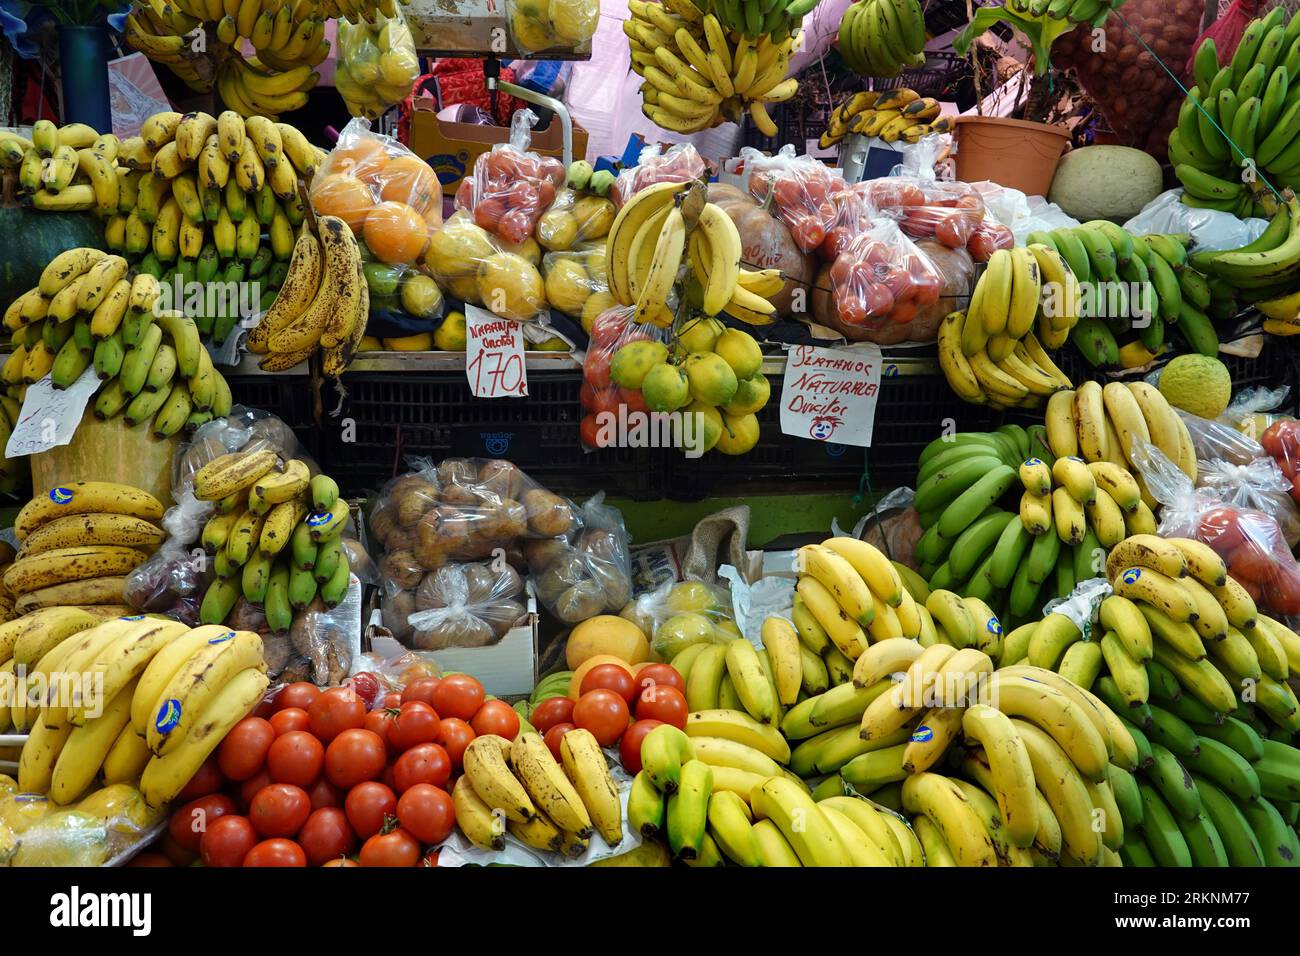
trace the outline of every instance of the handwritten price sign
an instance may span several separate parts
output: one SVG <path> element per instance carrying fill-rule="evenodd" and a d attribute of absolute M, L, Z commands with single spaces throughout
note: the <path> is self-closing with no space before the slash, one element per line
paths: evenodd
<path fill-rule="evenodd" d="M 475 396 L 480 398 L 519 397 L 528 395 L 527 378 L 524 356 L 524 339 L 523 326 L 519 323 L 496 315 L 471 305 L 466 305 L 467 357 L 467 379 Z"/>
<path fill-rule="evenodd" d="M 6 457 L 15 458 L 47 451 L 51 448 L 68 444 L 82 418 L 89 399 L 101 385 L 92 366 L 86 369 L 78 380 L 67 389 L 59 390 L 54 388 L 49 375 L 29 387 L 18 419 L 6 445 Z"/>
<path fill-rule="evenodd" d="M 781 398 L 780 424 L 783 433 L 816 441 L 867 447 L 871 444 L 881 376 L 882 355 L 878 345 L 868 344 L 847 349 L 832 349 L 798 345 L 789 351 Z"/>

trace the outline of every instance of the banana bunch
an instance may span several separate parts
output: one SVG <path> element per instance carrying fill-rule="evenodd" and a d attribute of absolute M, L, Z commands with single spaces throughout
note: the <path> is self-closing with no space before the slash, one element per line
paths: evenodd
<path fill-rule="evenodd" d="M 674 309 L 669 297 L 678 283 L 678 273 L 684 262 L 700 291 L 700 308 L 710 316 L 723 311 L 754 326 L 769 324 L 775 308 L 767 297 L 778 293 L 784 280 L 778 270 L 752 271 L 741 266 L 742 250 L 739 233 L 733 221 L 720 207 L 705 200 L 703 187 L 697 184 L 661 182 L 641 190 L 622 206 L 606 237 L 606 263 L 609 292 L 619 304 L 636 307 L 635 320 L 665 327 L 672 325 Z"/>
<path fill-rule="evenodd" d="M 308 359 L 319 347 L 323 352 L 323 368 L 326 374 L 336 378 L 346 368 L 364 336 L 369 314 L 369 288 L 364 276 L 359 245 L 347 223 L 335 216 L 316 217 L 319 236 L 304 225 L 293 247 L 287 273 L 278 294 L 246 341 L 251 352 L 268 355 L 259 365 L 266 371 L 283 371 Z"/>
<path fill-rule="evenodd" d="M 1279 210 L 1275 190 L 1300 186 L 1300 19 L 1300 14 L 1287 19 L 1285 7 L 1275 7 L 1265 16 L 1249 23 L 1230 62 L 1221 66 L 1215 42 L 1209 38 L 1198 48 L 1193 60 L 1194 84 L 1180 110 L 1177 127 L 1169 135 L 1169 158 L 1184 189 L 1183 202 L 1194 207 L 1215 209 L 1242 216 L 1271 217 Z M 1240 175 L 1247 166 L 1259 175 Z"/>
<path fill-rule="evenodd" d="M 230 453 L 207 464 L 195 476 L 195 497 L 216 502 L 215 512 L 205 525 L 200 539 L 205 550 L 212 554 L 216 576 L 203 596 L 198 619 L 206 625 L 226 621 L 240 597 L 264 610 L 269 628 L 276 634 L 288 633 L 296 615 L 318 600 L 328 609 L 337 606 L 348 593 L 351 566 L 342 539 L 350 511 L 334 480 L 322 473 L 313 477 L 303 460 L 288 460 L 279 471 L 274 449 Z"/>
<path fill-rule="evenodd" d="M 820 0 L 724 0 L 702 0 L 694 5 L 706 13 L 712 13 L 726 29 L 753 41 L 767 36 L 776 43 L 796 33 L 801 25 L 804 17 L 816 7 Z M 675 10 L 683 5 L 684 0 L 679 0 L 669 7 Z"/>
<path fill-rule="evenodd" d="M 623 836 L 622 804 L 605 756 L 592 733 L 579 729 L 563 735 L 560 760 L 556 760 L 540 735 L 527 729 L 512 741 L 493 735 L 476 736 L 464 753 L 464 772 L 452 790 L 458 828 L 473 844 L 487 850 L 503 849 L 507 832 L 529 847 L 570 857 L 582 856 L 595 832 L 610 848 L 619 845 Z"/>
<path fill-rule="evenodd" d="M 375 120 L 392 106 L 403 101 L 410 93 L 420 71 L 411 31 L 401 16 L 391 19 L 380 17 L 373 23 L 362 23 L 355 26 L 340 24 L 338 30 L 340 48 L 334 83 L 352 115 Z"/>
<path fill-rule="evenodd" d="M 952 132 L 953 124 L 951 117 L 939 118 L 940 106 L 934 98 L 921 96 L 911 89 L 901 88 L 882 92 L 862 91 L 851 95 L 830 114 L 826 129 L 819 138 L 820 148 L 827 149 L 838 143 L 847 135 L 856 134 L 879 138 L 891 143 L 901 140 L 914 144 L 926 135 Z"/>
<path fill-rule="evenodd" d="M 922 8 L 918 0 L 858 0 L 845 11 L 839 27 L 839 51 L 849 67 L 861 76 L 878 77 L 896 77 L 905 68 L 919 68 L 925 65 L 924 48 L 927 38 Z"/>
<path fill-rule="evenodd" d="M 1208 274 L 1210 283 L 1223 283 L 1240 291 L 1247 300 L 1262 300 L 1258 306 L 1268 317 L 1265 330 L 1279 334 L 1292 334 L 1287 327 L 1293 324 L 1294 313 L 1288 311 L 1297 278 L 1300 274 L 1300 202 L 1288 190 L 1287 201 L 1273 218 L 1264 232 L 1254 241 L 1238 249 L 1219 252 L 1197 252 L 1189 258 L 1190 265 Z"/>
<path fill-rule="evenodd" d="M 702 13 L 690 0 L 676 0 L 672 4 L 629 0 L 630 17 L 622 23 L 630 45 L 632 69 L 642 78 L 643 113 L 662 128 L 681 133 L 697 132 L 728 121 L 740 122 L 746 110 L 758 129 L 766 136 L 777 136 L 778 130 L 767 111 L 767 104 L 788 101 L 798 89 L 797 80 L 785 76 L 796 37 L 788 36 L 778 42 L 764 34 L 753 40 L 723 27 L 715 13 Z"/>
<path fill-rule="evenodd" d="M 31 139 L 12 132 L 0 132 L 0 168 L 17 171 L 18 193 L 36 209 L 46 211 L 94 211 L 103 217 L 116 213 L 119 203 L 119 172 L 116 162 L 121 146 L 119 139 L 111 133 L 101 135 L 86 124 L 71 124 L 60 127 L 48 120 L 39 120 L 34 124 Z"/>
<path fill-rule="evenodd" d="M 179 311 L 160 309 L 160 283 L 147 273 L 131 273 L 126 259 L 91 248 L 75 248 L 59 254 L 46 267 L 37 286 L 20 297 L 5 313 L 4 327 L 11 331 L 12 352 L 0 370 L 0 376 L 13 400 L 20 401 L 27 386 L 49 375 L 56 390 L 70 387 L 92 366 L 102 382 L 94 406 L 96 416 L 105 420 L 124 412 L 129 428 L 151 419 L 154 435 L 167 438 L 185 428 L 192 430 L 217 415 L 227 414 L 231 404 L 230 388 L 202 344 L 196 324 Z"/>
<path fill-rule="evenodd" d="M 154 496 L 130 486 L 106 482 L 79 482 L 54 488 L 26 503 L 13 524 L 21 548 L 4 570 L 4 592 L 12 601 L 13 614 L 29 616 L 35 610 L 63 606 L 104 607 L 103 613 L 128 613 L 123 596 L 126 575 L 148 557 L 165 536 L 158 524 L 164 509 Z"/>
<path fill-rule="evenodd" d="M 1079 319 L 1081 299 L 1079 283 L 1069 261 L 1053 248 L 1040 243 L 1008 250 L 996 250 L 977 282 L 967 310 L 950 314 L 941 324 L 938 334 L 939 361 L 950 386 L 965 401 L 1002 407 L 1037 408 L 1047 396 L 1058 390 L 1071 387 L 1069 380 L 1053 363 L 1045 350 L 1060 348 Z"/>
<path fill-rule="evenodd" d="M 1069 339 L 1092 366 L 1113 366 L 1133 362 L 1144 364 L 1163 350 L 1169 325 L 1176 327 L 1191 349 L 1209 355 L 1217 354 L 1218 340 L 1211 320 L 1231 317 L 1237 312 L 1236 294 L 1230 284 L 1215 279 L 1193 265 L 1187 251 L 1188 235 L 1135 235 L 1109 221 L 1098 220 L 1076 227 L 1030 234 L 1028 241 L 1053 248 L 1067 261 L 1081 287 L 1080 319 L 1070 330 Z M 1129 353 L 1122 354 L 1118 339 L 1134 335 Z"/>
<path fill-rule="evenodd" d="M 153 62 L 165 65 L 194 92 L 204 94 L 212 92 L 214 83 L 210 59 L 193 53 L 190 35 L 201 26 L 202 17 L 193 15 L 183 8 L 157 0 L 144 0 L 133 5 L 127 15 L 123 33 L 128 44 Z"/>

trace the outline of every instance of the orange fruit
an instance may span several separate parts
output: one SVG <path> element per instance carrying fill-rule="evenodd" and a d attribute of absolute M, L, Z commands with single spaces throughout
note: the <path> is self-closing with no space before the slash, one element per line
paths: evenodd
<path fill-rule="evenodd" d="M 365 219 L 363 230 L 364 241 L 374 255 L 383 262 L 390 264 L 404 264 L 414 262 L 423 254 L 429 239 L 429 226 L 419 212 L 405 203 L 389 201 L 376 205 Z"/>
<path fill-rule="evenodd" d="M 372 138 L 361 136 L 350 139 L 347 143 L 341 142 L 329 155 L 331 171 L 347 173 L 368 181 L 374 181 L 390 160 L 381 141 Z"/>
<path fill-rule="evenodd" d="M 344 220 L 355 233 L 359 233 L 369 214 L 375 205 L 375 199 L 369 187 L 355 176 L 342 173 L 333 173 L 314 183 L 311 189 L 310 198 L 313 209 L 319 215 L 332 215 Z"/>
<path fill-rule="evenodd" d="M 393 158 L 383 169 L 381 177 L 381 196 L 383 200 L 401 202 L 411 206 L 428 219 L 430 208 L 436 204 L 440 213 L 442 194 L 441 185 L 432 169 L 418 157 L 404 154 Z"/>

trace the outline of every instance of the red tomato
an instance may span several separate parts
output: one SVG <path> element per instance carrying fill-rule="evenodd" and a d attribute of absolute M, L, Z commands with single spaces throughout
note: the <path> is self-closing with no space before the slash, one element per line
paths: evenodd
<path fill-rule="evenodd" d="M 220 771 L 216 755 L 211 755 L 204 762 L 187 783 L 177 796 L 177 802 L 186 802 L 215 792 L 221 789 L 225 782 L 225 778 Z"/>
<path fill-rule="evenodd" d="M 323 864 L 323 868 L 338 867 L 358 867 L 361 865 L 351 858 L 343 857 L 330 860 Z"/>
<path fill-rule="evenodd" d="M 572 721 L 574 702 L 571 698 L 565 696 L 546 698 L 534 709 L 530 718 L 530 722 L 539 733 L 544 733 L 557 723 L 564 723 Z"/>
<path fill-rule="evenodd" d="M 342 809 L 330 807 L 313 811 L 299 833 L 298 840 L 304 852 L 309 866 L 320 866 L 333 859 L 345 857 L 356 845 L 356 837 Z"/>
<path fill-rule="evenodd" d="M 420 701 L 432 706 L 433 695 L 442 679 L 432 676 L 425 676 L 409 682 L 400 694 L 400 703 L 407 703 L 413 701 Z"/>
<path fill-rule="evenodd" d="M 367 707 L 371 707 L 379 696 L 381 687 L 378 677 L 370 672 L 364 671 L 350 677 L 344 682 L 344 686 L 349 686 L 357 692 Z"/>
<path fill-rule="evenodd" d="M 389 745 L 388 734 L 393 722 L 394 713 L 387 709 L 377 708 L 367 713 L 364 728 L 379 736 L 386 745 Z"/>
<path fill-rule="evenodd" d="M 397 801 L 396 796 L 390 788 L 379 782 L 364 782 L 353 788 L 346 797 L 345 808 L 349 823 L 360 838 L 368 838 L 377 833 L 384 827 L 386 818 L 395 814 Z"/>
<path fill-rule="evenodd" d="M 630 705 L 637 695 L 638 686 L 630 671 L 624 666 L 610 663 L 595 666 L 584 676 L 579 689 L 579 697 L 598 689 L 604 689 L 614 692 Z"/>
<path fill-rule="evenodd" d="M 383 739 L 368 729 L 351 729 L 344 731 L 331 741 L 324 757 L 326 777 L 337 787 L 348 789 L 364 781 L 376 779 L 384 770 L 387 759 L 386 748 Z"/>
<path fill-rule="evenodd" d="M 188 851 L 194 853 L 199 851 L 201 838 L 208 828 L 217 820 L 226 815 L 235 813 L 236 809 L 234 802 L 227 796 L 220 794 L 210 794 L 186 803 L 174 812 L 169 820 L 168 831 L 174 841 Z"/>
<path fill-rule="evenodd" d="M 291 837 L 299 831 L 311 813 L 310 800 L 305 790 L 294 785 L 273 783 L 259 791 L 252 799 L 248 818 L 260 836 L 267 837 Z"/>
<path fill-rule="evenodd" d="M 233 781 L 247 780 L 258 773 L 265 764 L 268 752 L 277 735 L 274 727 L 269 721 L 258 717 L 248 717 L 236 724 L 223 740 L 218 750 L 218 766 L 226 778 Z"/>
<path fill-rule="evenodd" d="M 402 701 L 400 692 L 387 692 L 381 699 L 377 706 L 386 709 L 395 710 L 400 708 Z"/>
<path fill-rule="evenodd" d="M 647 664 L 640 668 L 635 675 L 637 686 L 642 690 L 655 685 L 664 685 L 673 687 L 684 693 L 685 689 L 685 682 L 681 674 L 669 664 L 656 662 Z"/>
<path fill-rule="evenodd" d="M 626 730 L 629 722 L 629 710 L 625 699 L 617 693 L 604 689 L 597 689 L 582 695 L 574 707 L 574 725 L 591 732 L 602 746 L 609 746 L 619 739 Z"/>
<path fill-rule="evenodd" d="M 310 719 L 307 711 L 300 708 L 288 708 L 277 712 L 268 720 L 277 736 L 294 731 L 308 731 L 310 727 Z"/>
<path fill-rule="evenodd" d="M 307 866 L 306 857 L 301 847 L 292 840 L 277 838 L 262 841 L 252 848 L 245 857 L 242 866 L 247 867 L 303 867 Z"/>
<path fill-rule="evenodd" d="M 468 745 L 476 736 L 472 728 L 466 721 L 456 718 L 448 718 L 441 720 L 439 733 L 436 742 L 444 748 L 454 768 L 458 770 L 461 766 L 464 752 Z"/>
<path fill-rule="evenodd" d="M 305 789 L 311 787 L 320 776 L 324 761 L 325 751 L 320 741 L 310 733 L 302 731 L 292 731 L 276 738 L 268 751 L 266 765 L 273 782 L 291 784 Z"/>
<path fill-rule="evenodd" d="M 190 866 L 197 858 L 197 854 L 188 850 L 176 843 L 169 834 L 165 834 L 160 842 L 159 847 L 165 856 L 176 866 Z"/>
<path fill-rule="evenodd" d="M 653 728 L 660 725 L 661 721 L 652 719 L 638 719 L 629 727 L 620 740 L 619 745 L 620 761 L 627 772 L 631 774 L 639 773 L 642 769 L 641 756 L 641 745 L 644 738 Z"/>
<path fill-rule="evenodd" d="M 237 815 L 227 815 L 213 822 L 201 836 L 199 848 L 201 858 L 206 867 L 240 867 L 247 853 L 258 843 L 258 837 L 248 818 Z"/>
<path fill-rule="evenodd" d="M 636 714 L 638 719 L 651 719 L 671 724 L 681 729 L 685 729 L 689 707 L 682 692 L 668 685 L 657 685 L 644 690 L 636 700 Z"/>
<path fill-rule="evenodd" d="M 543 740 L 554 757 L 558 761 L 562 760 L 560 743 L 564 735 L 569 731 L 575 729 L 575 724 L 564 722 L 553 725 L 543 736 Z"/>
<path fill-rule="evenodd" d="M 404 703 L 389 727 L 387 737 L 388 742 L 395 751 L 400 752 L 422 743 L 432 742 L 437 739 L 441 721 L 438 713 L 428 703 L 418 701 Z"/>
<path fill-rule="evenodd" d="M 1252 581 L 1262 584 L 1276 578 L 1279 568 L 1276 557 L 1252 541 L 1245 541 L 1228 557 L 1228 563 L 1232 576 L 1240 581 Z"/>
<path fill-rule="evenodd" d="M 311 802 L 311 807 L 313 811 L 326 807 L 334 807 L 343 808 L 346 793 L 332 784 L 324 777 L 321 777 L 308 792 Z"/>
<path fill-rule="evenodd" d="M 312 733 L 323 743 L 327 743 L 343 731 L 349 729 L 364 727 L 366 709 L 363 701 L 352 689 L 343 687 L 327 689 L 314 701 L 308 711 Z"/>
<path fill-rule="evenodd" d="M 451 768 L 451 761 L 445 749 L 436 743 L 426 743 L 415 746 L 403 753 L 392 765 L 393 789 L 400 794 L 418 784 L 430 784 L 440 787 L 445 786 L 450 778 Z"/>
<path fill-rule="evenodd" d="M 275 695 L 275 703 L 277 711 L 291 708 L 309 709 L 311 705 L 322 692 L 315 684 L 305 681 L 300 681 L 286 685 Z"/>
<path fill-rule="evenodd" d="M 1276 459 L 1281 459 L 1283 455 L 1282 422 L 1278 420 L 1267 427 L 1260 438 L 1260 444 L 1269 455 Z"/>
<path fill-rule="evenodd" d="M 239 788 L 239 805 L 246 814 L 255 795 L 262 789 L 272 783 L 268 772 L 264 769 L 253 777 L 243 782 Z"/>
<path fill-rule="evenodd" d="M 469 721 L 483 704 L 485 697 L 483 685 L 474 677 L 464 674 L 457 674 L 443 678 L 434 692 L 433 707 L 441 717 L 451 717 Z"/>
<path fill-rule="evenodd" d="M 420 844 L 406 831 L 400 827 L 390 832 L 372 836 L 363 844 L 359 857 L 360 864 L 364 867 L 413 867 L 420 861 Z"/>
<path fill-rule="evenodd" d="M 422 843 L 428 845 L 440 844 L 449 836 L 455 825 L 455 811 L 452 799 L 445 790 L 429 784 L 422 783 L 411 787 L 402 794 L 398 801 L 396 812 L 400 825 Z"/>
<path fill-rule="evenodd" d="M 609 444 L 605 431 L 597 420 L 596 415 L 588 415 L 583 417 L 580 423 L 579 435 L 580 441 L 586 448 L 599 448 Z"/>
<path fill-rule="evenodd" d="M 638 412 L 645 413 L 650 410 L 645 400 L 643 392 L 638 389 L 619 388 L 618 393 L 619 403 L 627 406 L 629 412 Z"/>
<path fill-rule="evenodd" d="M 608 389 L 612 385 L 611 372 L 611 356 L 605 349 L 589 352 L 584 362 L 583 374 L 586 381 L 598 390 Z"/>
<path fill-rule="evenodd" d="M 484 703 L 473 717 L 470 723 L 476 735 L 496 735 L 512 741 L 518 734 L 521 726 L 518 714 L 510 705 L 500 700 L 492 700 Z"/>
<path fill-rule="evenodd" d="M 593 404 L 590 410 L 597 421 L 603 413 L 617 416 L 619 406 L 621 402 L 618 388 L 612 386 L 598 390 L 593 393 Z"/>
<path fill-rule="evenodd" d="M 1199 522 L 1196 538 L 1205 542 L 1223 557 L 1229 555 L 1241 545 L 1244 539 L 1239 523 L 1237 509 L 1230 507 L 1218 507 L 1203 513 Z"/>

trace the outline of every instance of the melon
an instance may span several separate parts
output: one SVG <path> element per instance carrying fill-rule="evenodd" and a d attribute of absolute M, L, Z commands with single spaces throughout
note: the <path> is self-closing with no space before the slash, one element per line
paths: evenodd
<path fill-rule="evenodd" d="M 44 212 L 25 207 L 15 199 L 16 175 L 6 172 L 3 195 L 0 199 L 0 235 L 4 235 L 5 251 L 0 260 L 0 301 L 7 304 L 36 285 L 44 268 L 57 254 L 70 248 L 83 247 L 104 248 L 103 226 L 89 213 L 67 212 Z"/>
<path fill-rule="evenodd" d="M 569 668 L 576 671 L 587 659 L 597 655 L 610 655 L 630 664 L 637 663 L 648 659 L 650 655 L 650 645 L 645 633 L 635 624 L 624 618 L 612 615 L 598 615 L 580 623 L 571 630 L 566 647 L 566 661 Z"/>
<path fill-rule="evenodd" d="M 1146 152 L 1128 147 L 1106 145 L 1086 147 L 1070 151 L 1059 162 L 1048 198 L 1070 216 L 1083 221 L 1107 219 L 1122 223 L 1132 218 L 1163 191 L 1163 172 L 1158 162 Z"/>

